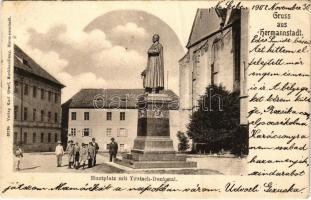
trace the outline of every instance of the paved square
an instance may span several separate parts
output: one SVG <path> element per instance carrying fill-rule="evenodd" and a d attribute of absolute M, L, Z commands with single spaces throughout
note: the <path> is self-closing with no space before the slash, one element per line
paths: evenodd
<path fill-rule="evenodd" d="M 135 170 L 119 165 L 115 163 L 110 163 L 109 158 L 107 153 L 99 153 L 97 156 L 97 165 L 91 168 L 68 169 L 68 159 L 67 155 L 63 155 L 63 163 L 62 167 L 56 167 L 56 156 L 52 153 L 25 153 L 22 159 L 21 164 L 21 173 L 35 172 L 78 173 L 123 173 L 160 174 L 191 174 L 214 175 L 220 174 L 227 175 L 246 175 L 247 158 L 220 157 L 207 155 L 187 155 L 189 161 L 194 161 L 198 163 L 198 167 L 190 169 L 178 169 L 174 168 L 158 169 L 153 169 Z"/>

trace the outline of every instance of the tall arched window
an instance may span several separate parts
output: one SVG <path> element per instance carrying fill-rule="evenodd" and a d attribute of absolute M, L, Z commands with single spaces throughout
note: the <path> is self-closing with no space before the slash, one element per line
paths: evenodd
<path fill-rule="evenodd" d="M 211 52 L 211 84 L 213 84 L 213 85 L 218 83 L 218 78 L 219 66 L 219 62 L 218 62 L 220 58 L 219 57 L 219 51 L 223 48 L 224 44 L 223 43 L 222 38 L 216 38 L 213 43 L 212 45 Z"/>

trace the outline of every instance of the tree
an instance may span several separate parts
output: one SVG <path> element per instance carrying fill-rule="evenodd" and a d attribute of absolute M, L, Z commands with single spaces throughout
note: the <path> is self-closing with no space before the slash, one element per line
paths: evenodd
<path fill-rule="evenodd" d="M 180 152 L 185 152 L 188 148 L 189 150 L 190 145 L 189 144 L 189 140 L 187 136 L 186 136 L 184 132 L 178 131 L 177 135 L 178 141 L 179 139 L 178 150 Z"/>
<path fill-rule="evenodd" d="M 209 85 L 206 89 L 205 93 L 198 102 L 198 109 L 191 115 L 191 119 L 188 125 L 187 135 L 192 139 L 194 143 L 206 144 L 203 151 L 212 152 L 218 152 L 222 149 L 227 150 L 232 150 L 236 142 L 237 133 L 240 128 L 240 106 L 239 91 L 229 92 L 222 86 Z M 239 150 L 235 149 L 235 152 L 239 152 Z M 237 141 L 241 141 L 241 139 Z"/>

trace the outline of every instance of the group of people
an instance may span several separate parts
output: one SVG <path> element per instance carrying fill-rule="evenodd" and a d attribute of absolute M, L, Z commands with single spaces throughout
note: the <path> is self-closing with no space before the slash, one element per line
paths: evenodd
<path fill-rule="evenodd" d="M 92 167 L 96 165 L 96 156 L 99 149 L 99 145 L 95 142 L 95 138 L 92 138 L 92 141 L 87 144 L 82 142 L 81 147 L 78 142 L 75 143 L 71 140 L 68 141 L 68 145 L 67 146 L 66 151 L 68 154 L 68 168 L 72 168 L 79 169 L 81 165 L 82 169 L 83 169 L 87 166 L 88 168 Z M 61 142 L 59 141 L 57 146 L 56 147 L 55 152 L 57 159 L 57 167 L 61 167 L 62 163 L 62 156 L 64 155 L 64 151 Z"/>
<path fill-rule="evenodd" d="M 92 141 L 87 144 L 83 143 L 82 142 L 81 147 L 78 142 L 74 143 L 72 140 L 68 141 L 68 145 L 67 146 L 66 151 L 68 154 L 68 168 L 72 169 L 73 168 L 78 170 L 81 166 L 83 170 L 86 167 L 90 168 L 96 165 L 96 157 L 99 150 L 99 146 L 97 142 L 96 143 L 95 138 L 92 138 Z M 57 167 L 61 167 L 62 165 L 62 159 L 65 152 L 62 145 L 61 141 L 58 141 L 58 143 L 55 149 L 55 153 L 57 161 Z M 109 145 L 109 153 L 110 157 L 109 160 L 111 163 L 115 159 L 118 152 L 118 145 L 115 141 L 114 138 L 111 138 L 111 142 Z M 21 159 L 23 158 L 23 151 L 21 145 L 16 145 L 15 151 L 14 154 L 15 156 L 16 170 L 20 170 Z"/>
<path fill-rule="evenodd" d="M 99 148 L 98 142 L 97 144 L 94 137 L 93 139 L 92 137 L 92 141 L 87 144 L 82 142 L 81 147 L 78 142 L 74 143 L 72 140 L 68 141 L 68 145 L 67 146 L 66 151 L 68 154 L 68 168 L 80 169 L 78 168 L 82 167 L 84 170 L 86 166 L 90 168 L 96 165 L 96 158 Z M 59 141 L 57 146 L 56 147 L 55 152 L 57 160 L 57 167 L 61 167 L 62 163 L 62 158 L 64 154 L 63 146 L 62 145 L 60 141 Z M 109 145 L 110 162 L 112 162 L 112 160 L 116 158 L 117 153 L 118 149 L 118 145 L 114 140 L 114 138 L 111 138 L 111 142 Z"/>

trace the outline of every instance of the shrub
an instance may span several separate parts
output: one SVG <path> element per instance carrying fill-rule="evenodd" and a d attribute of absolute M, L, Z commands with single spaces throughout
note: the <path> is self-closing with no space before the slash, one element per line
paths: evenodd
<path fill-rule="evenodd" d="M 245 136 L 245 130 L 240 127 L 240 100 L 238 91 L 232 92 L 227 91 L 223 86 L 210 85 L 206 89 L 205 93 L 198 102 L 198 108 L 191 116 L 190 122 L 188 125 L 187 135 L 193 140 L 193 143 L 205 144 L 204 152 L 218 152 L 222 150 L 229 150 L 233 153 L 242 152 L 244 153 L 248 147 L 248 130 Z"/>
<path fill-rule="evenodd" d="M 190 145 L 189 144 L 189 140 L 187 136 L 186 136 L 184 132 L 182 132 L 178 131 L 177 135 L 178 141 L 179 139 L 178 150 L 180 152 L 185 152 L 188 148 L 189 150 Z"/>

